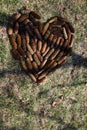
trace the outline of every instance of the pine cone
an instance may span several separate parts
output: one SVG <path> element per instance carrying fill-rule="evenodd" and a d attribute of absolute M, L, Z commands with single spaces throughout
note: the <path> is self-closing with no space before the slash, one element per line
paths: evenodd
<path fill-rule="evenodd" d="M 49 73 L 55 70 L 65 63 L 67 58 L 70 54 L 72 50 L 73 39 L 74 37 L 73 32 L 74 34 L 74 29 L 70 22 L 67 19 L 57 16 L 50 18 L 47 22 L 43 23 L 41 18 L 36 12 L 32 11 L 28 13 L 26 13 L 18 12 L 18 13 L 11 16 L 8 22 L 8 34 L 10 42 L 12 46 L 12 53 L 14 57 L 20 61 L 21 65 L 25 72 L 27 72 L 27 73 L 33 81 L 39 83 L 43 81 Z"/>

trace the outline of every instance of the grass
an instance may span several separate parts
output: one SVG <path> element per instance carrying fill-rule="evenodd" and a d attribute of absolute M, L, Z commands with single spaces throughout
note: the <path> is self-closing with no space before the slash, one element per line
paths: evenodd
<path fill-rule="evenodd" d="M 87 130 L 87 73 L 87 18 L 87 0 L 72 0 L 74 1 L 68 0 L 35 0 L 37 1 L 31 0 L 1 0 L 0 3 L 0 130 Z M 50 75 L 48 76 L 46 81 L 39 85 L 33 83 L 30 79 L 25 73 L 21 73 L 21 69 L 19 63 L 11 55 L 11 47 L 8 38 L 6 30 L 8 15 L 12 14 L 23 6 L 27 6 L 30 10 L 34 10 L 38 12 L 42 17 L 45 22 L 49 17 L 57 15 L 61 15 L 68 18 L 70 22 L 71 21 L 75 28 L 75 39 L 73 47 L 73 52 L 71 56 L 68 60 L 67 63 Z"/>

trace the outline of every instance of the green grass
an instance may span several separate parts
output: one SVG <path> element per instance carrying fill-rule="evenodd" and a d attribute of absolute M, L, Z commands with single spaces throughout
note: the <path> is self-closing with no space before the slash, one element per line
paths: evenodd
<path fill-rule="evenodd" d="M 35 0 L 37 1 L 31 0 L 1 0 L 0 3 L 0 75 L 4 69 L 4 74 L 0 76 L 0 130 L 87 130 L 87 73 L 87 61 L 86 63 L 87 55 L 87 7 L 86 9 L 87 4 L 87 0 L 72 0 L 74 1 L 68 0 Z M 66 64 L 47 77 L 46 81 L 39 85 L 32 82 L 28 75 L 24 73 L 19 74 L 13 71 L 16 70 L 16 71 L 21 70 L 20 63 L 11 56 L 11 47 L 8 38 L 6 30 L 8 16 L 14 13 L 23 6 L 27 6 L 30 10 L 34 10 L 38 12 L 42 17 L 44 21 L 50 17 L 56 15 L 61 15 L 68 18 L 70 22 L 71 21 L 75 28 L 75 39 L 73 47 L 73 52 L 74 52 L 73 56 L 69 58 Z M 58 104 L 54 107 L 52 106 L 55 101 Z M 78 20 L 75 19 L 76 15 L 78 16 Z M 22 98 L 22 102 L 20 101 L 20 97 Z M 72 65 L 76 63 L 75 67 Z"/>

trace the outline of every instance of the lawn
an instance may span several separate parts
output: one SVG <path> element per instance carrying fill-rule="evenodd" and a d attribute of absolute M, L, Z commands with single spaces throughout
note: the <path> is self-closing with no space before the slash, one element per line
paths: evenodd
<path fill-rule="evenodd" d="M 87 0 L 0 0 L 0 130 L 87 130 Z M 41 15 L 44 21 L 53 16 L 60 15 L 68 19 L 73 25 L 75 29 L 75 38 L 73 46 L 73 51 L 71 55 L 68 59 L 65 65 L 61 66 L 61 68 L 57 69 L 54 73 L 50 74 L 44 82 L 38 85 L 32 82 L 28 75 L 25 74 L 21 69 L 19 62 L 12 57 L 11 50 L 11 46 L 8 38 L 7 31 L 7 23 L 9 15 L 16 13 L 18 9 L 23 8 L 21 7 L 26 6 L 30 10 L 34 10 Z"/>

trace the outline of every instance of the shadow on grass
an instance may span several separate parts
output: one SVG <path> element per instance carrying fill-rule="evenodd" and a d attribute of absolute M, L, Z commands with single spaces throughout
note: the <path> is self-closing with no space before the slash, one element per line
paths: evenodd
<path fill-rule="evenodd" d="M 8 20 L 10 18 L 10 14 L 7 14 L 3 12 L 0 12 L 0 26 L 6 26 L 7 28 Z M 23 12 L 21 11 L 25 9 L 25 6 L 22 7 L 16 11 L 21 12 Z"/>
<path fill-rule="evenodd" d="M 74 52 L 72 52 L 71 56 L 72 60 L 72 64 L 71 62 L 70 65 L 77 66 L 79 69 L 81 66 L 87 69 L 87 57 L 85 58 L 81 55 L 79 55 Z"/>
<path fill-rule="evenodd" d="M 26 73 L 22 70 L 11 70 L 3 69 L 5 70 L 0 70 L 0 77 L 3 77 L 7 74 L 14 74 L 12 75 L 17 74 L 15 75 L 25 74 L 26 76 Z"/>
<path fill-rule="evenodd" d="M 0 11 L 0 26 L 7 26 L 9 15 L 3 12 L 1 13 Z"/>

